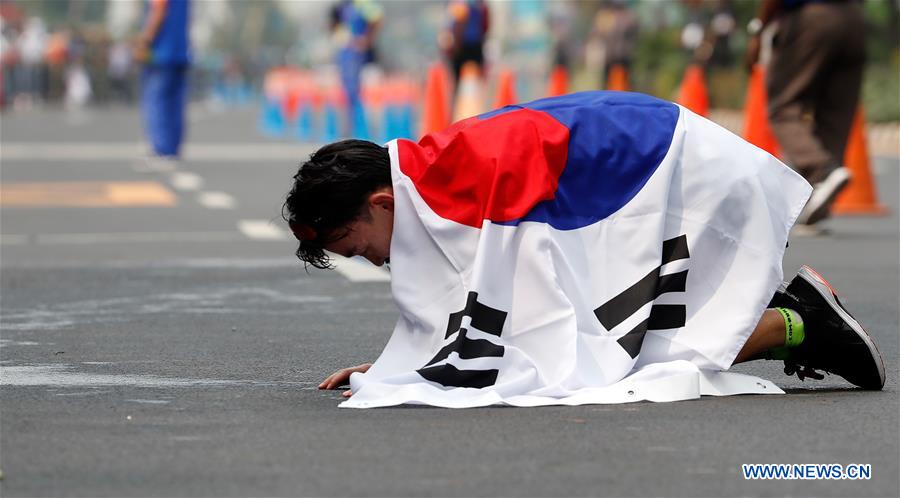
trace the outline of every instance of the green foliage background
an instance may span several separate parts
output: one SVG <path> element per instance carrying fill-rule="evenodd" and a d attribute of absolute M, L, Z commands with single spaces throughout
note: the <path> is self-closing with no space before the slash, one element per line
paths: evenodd
<path fill-rule="evenodd" d="M 862 100 L 869 122 L 900 121 L 900 47 L 898 47 L 896 17 L 896 2 L 892 13 L 890 3 L 898 0 L 867 0 L 864 5 L 868 27 L 867 34 L 868 61 L 864 79 Z M 680 45 L 681 25 L 664 29 L 642 32 L 636 54 L 633 81 L 636 90 L 667 98 L 675 98 L 685 68 L 691 61 Z M 713 70 L 707 75 L 711 104 L 720 108 L 741 109 L 744 103 L 748 76 L 740 61 L 748 40 L 740 29 L 733 38 L 736 63 L 733 67 Z M 737 0 L 734 4 L 738 27 L 745 26 L 756 14 L 759 1 Z"/>

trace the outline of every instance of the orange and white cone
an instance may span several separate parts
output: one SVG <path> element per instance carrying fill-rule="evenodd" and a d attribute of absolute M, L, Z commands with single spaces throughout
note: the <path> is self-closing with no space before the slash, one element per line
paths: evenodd
<path fill-rule="evenodd" d="M 460 75 L 459 85 L 457 91 L 453 120 L 457 121 L 471 117 L 480 114 L 484 111 L 484 93 L 483 84 L 479 68 L 477 64 L 473 62 L 467 62 L 462 68 Z"/>
<path fill-rule="evenodd" d="M 888 213 L 888 209 L 883 205 L 879 203 L 872 173 L 866 137 L 866 129 L 863 109 L 861 105 L 857 110 L 849 137 L 844 159 L 845 166 L 850 170 L 851 177 L 848 185 L 838 196 L 832 207 L 832 214 L 851 215 L 884 215 Z"/>

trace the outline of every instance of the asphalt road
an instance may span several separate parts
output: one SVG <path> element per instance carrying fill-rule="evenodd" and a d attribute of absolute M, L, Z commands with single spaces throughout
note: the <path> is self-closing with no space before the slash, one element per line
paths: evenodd
<path fill-rule="evenodd" d="M 172 172 L 136 160 L 140 131 L 135 111 L 120 109 L 69 115 L 51 111 L 2 116 L 2 156 L 0 380 L 0 493 L 4 496 L 570 496 L 900 496 L 900 398 L 898 394 L 900 246 L 898 239 L 900 160 L 880 157 L 875 166 L 881 199 L 892 211 L 886 218 L 835 218 L 826 237 L 792 239 L 785 262 L 786 273 L 807 262 L 824 274 L 878 341 L 887 363 L 888 383 L 883 392 L 861 392 L 836 377 L 804 382 L 784 376 L 776 363 L 755 362 L 737 369 L 774 380 L 788 395 L 714 398 L 668 404 L 452 410 L 409 407 L 357 411 L 337 409 L 341 393 L 317 391 L 316 384 L 335 369 L 375 359 L 396 319 L 384 275 L 350 263 L 339 272 L 305 272 L 292 256 L 293 244 L 278 223 L 281 202 L 297 164 L 311 147 L 263 139 L 257 134 L 253 110 L 193 111 L 188 158 Z M 871 480 L 745 480 L 740 473 L 742 463 L 871 464 Z"/>

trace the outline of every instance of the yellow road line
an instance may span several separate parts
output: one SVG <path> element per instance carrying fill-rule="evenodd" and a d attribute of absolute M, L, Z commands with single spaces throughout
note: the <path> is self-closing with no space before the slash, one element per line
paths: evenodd
<path fill-rule="evenodd" d="M 176 205 L 176 196 L 160 183 L 149 181 L 137 182 L 63 182 L 41 183 L 0 183 L 0 206 L 7 207 L 144 207 L 150 206 L 165 207 Z"/>

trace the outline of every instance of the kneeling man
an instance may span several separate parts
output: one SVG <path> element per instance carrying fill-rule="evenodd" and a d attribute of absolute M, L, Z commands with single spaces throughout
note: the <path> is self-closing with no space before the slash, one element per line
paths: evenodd
<path fill-rule="evenodd" d="M 833 373 L 864 389 L 881 389 L 885 381 L 883 361 L 872 339 L 841 304 L 834 289 L 812 269 L 804 266 L 790 283 L 782 284 L 782 260 L 790 229 L 810 196 L 811 186 L 775 158 L 711 122 L 669 102 L 630 92 L 584 92 L 507 107 L 465 120 L 415 142 L 397 139 L 384 146 L 351 139 L 322 147 L 300 167 L 285 204 L 285 216 L 299 242 L 297 256 L 309 266 L 330 268 L 328 251 L 347 257 L 362 256 L 378 266 L 390 262 L 391 288 L 401 316 L 390 340 L 376 363 L 343 369 L 326 378 L 320 387 L 328 390 L 350 382 L 352 397 L 341 406 L 368 407 L 413 403 L 457 408 L 498 404 L 519 406 L 677 400 L 709 395 L 782 392 L 768 381 L 727 371 L 733 364 L 754 359 L 783 359 L 786 373 L 822 379 L 818 370 Z"/>

